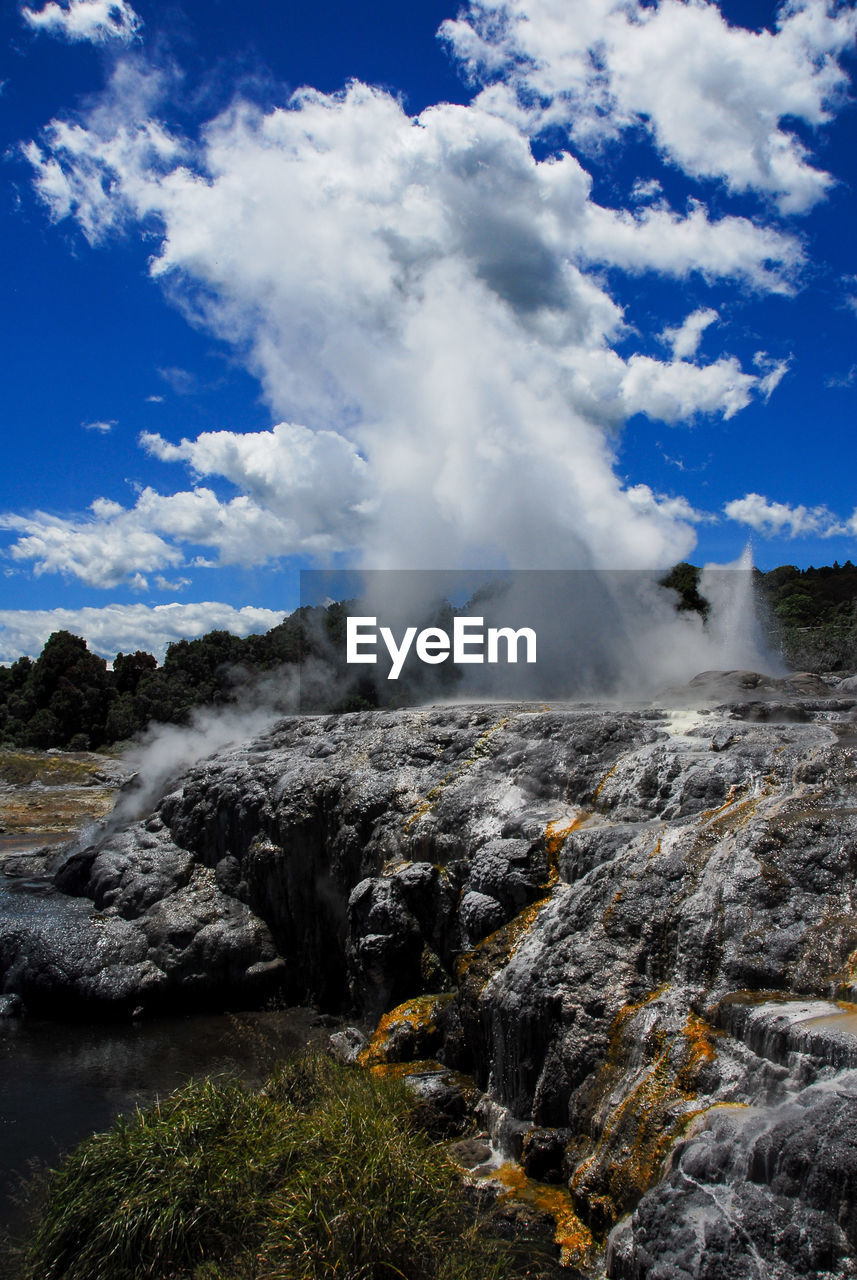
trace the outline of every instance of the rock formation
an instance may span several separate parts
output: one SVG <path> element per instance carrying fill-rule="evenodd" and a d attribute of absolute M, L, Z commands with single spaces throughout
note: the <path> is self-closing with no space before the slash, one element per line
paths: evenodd
<path fill-rule="evenodd" d="M 12 915 L 0 929 L 2 987 L 35 1007 L 125 1010 L 255 999 L 272 990 L 382 1023 L 365 1054 L 377 1062 L 434 1058 L 477 1081 L 492 1134 L 515 1149 L 532 1175 L 564 1190 L 573 1222 L 564 1260 L 624 1280 L 665 1280 L 857 1276 L 857 1008 L 857 828 L 854 690 L 834 690 L 811 676 L 775 681 L 743 673 L 708 673 L 678 699 L 680 709 L 521 705 L 454 706 L 286 719 L 265 737 L 192 768 L 149 816 L 62 861 L 50 910 Z"/>

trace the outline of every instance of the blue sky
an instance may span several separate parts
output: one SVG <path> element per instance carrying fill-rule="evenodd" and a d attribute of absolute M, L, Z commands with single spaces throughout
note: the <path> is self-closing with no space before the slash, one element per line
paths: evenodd
<path fill-rule="evenodd" d="M 857 374 L 855 7 L 808 0 L 783 8 L 757 0 L 686 4 L 673 0 L 475 0 L 470 4 L 195 2 L 38 1 L 3 7 L 2 85 L 4 177 L 0 254 L 8 295 L 3 343 L 6 463 L 0 500 L 0 661 L 38 650 L 50 631 L 66 625 L 107 655 L 221 627 L 264 630 L 297 603 L 298 567 L 638 567 L 736 559 L 750 536 L 759 567 L 857 560 L 853 429 Z"/>

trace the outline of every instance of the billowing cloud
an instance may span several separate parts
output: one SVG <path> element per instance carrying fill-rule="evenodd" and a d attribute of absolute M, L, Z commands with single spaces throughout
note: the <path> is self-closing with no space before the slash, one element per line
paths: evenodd
<path fill-rule="evenodd" d="M 692 418 L 697 413 L 720 413 L 727 419 L 748 405 L 760 380 L 755 376 L 744 373 L 736 359 L 722 359 L 712 364 L 699 366 L 681 360 L 666 364 L 644 356 L 631 356 L 623 381 L 623 402 L 627 413 L 640 412 L 669 423 Z"/>
<path fill-rule="evenodd" d="M 331 551 L 355 547 L 360 540 L 360 524 L 369 508 L 367 466 L 347 438 L 331 430 L 312 431 L 298 424 L 280 423 L 268 431 L 241 434 L 227 431 L 207 432 L 174 446 L 157 434 L 145 433 L 140 438 L 145 449 L 162 461 L 184 461 L 196 476 L 217 476 L 229 481 L 259 507 L 291 521 L 299 528 L 306 547 L 326 545 Z"/>
<path fill-rule="evenodd" d="M 627 493 L 629 501 L 639 510 L 651 513 L 657 512 L 660 517 L 678 520 L 692 524 L 709 523 L 716 523 L 719 517 L 710 513 L 695 509 L 684 496 L 655 495 L 649 486 L 642 483 L 628 488 Z"/>
<path fill-rule="evenodd" d="M 237 608 L 218 602 L 204 602 L 195 604 L 173 603 L 153 606 L 112 604 L 101 608 L 34 610 L 0 610 L 0 663 L 13 661 L 23 654 L 36 658 L 52 632 L 64 629 L 85 637 L 91 649 L 110 660 L 119 652 L 133 652 L 141 648 L 152 652 L 161 660 L 169 642 L 202 636 L 213 629 L 224 629 L 241 636 L 265 632 L 283 621 L 282 612 L 248 606 Z"/>
<path fill-rule="evenodd" d="M 133 39 L 142 25 L 141 20 L 127 0 L 62 0 L 61 4 L 52 0 L 39 11 L 26 7 L 22 9 L 22 17 L 32 29 L 59 36 L 73 42 L 85 41 L 98 44 L 114 40 L 127 43 Z"/>
<path fill-rule="evenodd" d="M 354 504 L 354 489 L 346 472 L 324 477 L 318 492 L 308 485 L 293 503 L 277 497 L 272 507 L 245 494 L 223 501 L 207 486 L 164 495 L 149 487 L 142 490 L 133 508 L 100 498 L 90 506 L 91 514 L 81 517 L 61 517 L 42 512 L 0 515 L 0 527 L 18 535 L 7 553 L 14 561 L 32 563 L 35 574 L 60 573 L 99 588 L 112 588 L 124 582 L 143 590 L 149 588 L 144 573 L 185 565 L 188 545 L 208 547 L 216 550 L 218 560 L 204 563 L 248 566 L 300 553 L 319 556 L 353 547 L 360 532 L 360 511 Z M 171 447 L 179 457 L 183 447 L 160 444 L 166 457 Z M 236 454 L 246 437 L 232 436 Z"/>
<path fill-rule="evenodd" d="M 442 33 L 473 79 L 485 87 L 478 101 L 535 133 L 560 124 L 581 144 L 616 136 L 629 129 L 647 128 L 664 157 L 692 178 L 721 179 L 734 192 L 754 191 L 775 199 L 783 211 L 803 212 L 824 196 L 833 179 L 812 165 L 809 151 L 791 125 L 796 120 L 814 128 L 826 122 L 844 98 L 848 79 L 837 58 L 855 41 L 856 9 L 827 0 L 793 0 L 781 7 L 774 29 L 757 31 L 731 26 L 710 0 L 656 0 L 577 0 L 571 12 L 565 0 L 471 0 L 460 18 L 443 24 Z"/>
<path fill-rule="evenodd" d="M 240 495 L 224 502 L 208 487 L 164 496 L 146 489 L 134 508 L 95 518 L 111 553 L 102 569 L 84 548 L 93 520 L 70 522 L 51 538 L 48 525 L 5 524 L 21 534 L 12 555 L 103 583 L 179 565 L 184 544 L 214 548 L 220 563 L 247 563 L 298 552 L 318 558 L 359 547 L 363 562 L 376 567 L 508 563 L 515 565 L 666 564 L 687 554 L 694 543 L 693 519 L 671 499 L 635 500 L 614 472 L 616 431 L 636 412 L 677 424 L 703 414 L 731 417 L 762 391 L 766 372 L 747 371 L 729 354 L 704 364 L 637 351 L 602 268 L 781 292 L 792 290 L 802 251 L 793 236 L 742 217 L 711 218 L 699 202 L 678 213 L 659 203 L 631 213 L 596 203 L 589 174 L 570 153 L 538 161 L 522 128 L 484 106 L 439 105 L 411 119 L 392 95 L 357 83 L 336 96 L 302 89 L 286 107 L 265 111 L 241 101 L 206 126 L 199 141 L 173 136 L 157 118 L 158 76 L 122 63 L 104 99 L 79 121 L 55 121 L 27 150 L 39 192 L 56 218 L 73 217 L 93 244 L 119 229 L 161 228 L 150 270 L 195 321 L 234 346 L 259 380 L 279 425 L 265 432 L 210 431 L 176 445 L 150 434 L 142 442 L 153 455 L 234 485 Z M 132 539 L 146 534 L 152 541 L 130 555 Z"/>
<path fill-rule="evenodd" d="M 843 521 L 825 505 L 810 507 L 772 501 L 757 493 L 749 493 L 742 498 L 731 501 L 724 506 L 724 513 L 728 518 L 750 527 L 764 537 L 784 537 L 793 538 L 805 536 L 830 537 L 857 533 L 857 513 L 847 522 Z"/>
<path fill-rule="evenodd" d="M 112 587 L 141 573 L 181 564 L 184 558 L 180 549 L 170 545 L 159 535 L 119 504 L 100 499 L 91 504 L 91 516 L 80 518 L 58 516 L 42 512 L 0 515 L 0 527 L 19 535 L 7 554 L 20 563 L 32 562 L 36 575 L 57 572 L 98 587 Z"/>

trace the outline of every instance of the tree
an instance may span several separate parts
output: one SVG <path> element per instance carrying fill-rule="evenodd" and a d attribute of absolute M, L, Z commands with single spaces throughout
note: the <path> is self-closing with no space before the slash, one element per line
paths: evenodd
<path fill-rule="evenodd" d="M 85 733 L 94 747 L 105 741 L 105 724 L 108 710 L 113 694 L 105 660 L 89 651 L 85 640 L 67 631 L 58 631 L 50 636 L 28 676 L 26 688 L 31 692 L 37 712 L 48 711 L 53 718 L 55 740 L 48 745 L 65 746 L 76 733 Z M 44 738 L 49 721 L 43 716 L 33 730 L 28 724 L 27 734 Z"/>
<path fill-rule="evenodd" d="M 680 597 L 676 607 L 681 611 L 695 611 L 706 619 L 710 611 L 710 604 L 698 591 L 701 569 L 687 562 L 679 562 L 659 581 L 659 585 L 676 591 Z"/>
<path fill-rule="evenodd" d="M 139 650 L 132 654 L 125 654 L 119 652 L 113 662 L 113 684 L 118 694 L 134 694 L 143 675 L 157 669 L 157 661 L 153 654 Z"/>

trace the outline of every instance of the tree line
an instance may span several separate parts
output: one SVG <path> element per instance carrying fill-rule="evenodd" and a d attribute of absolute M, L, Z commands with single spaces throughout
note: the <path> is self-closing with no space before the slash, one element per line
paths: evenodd
<path fill-rule="evenodd" d="M 161 666 L 149 652 L 119 653 L 110 668 L 104 659 L 89 650 L 85 640 L 64 630 L 51 635 L 36 661 L 23 656 L 8 667 L 0 667 L 0 742 L 10 746 L 80 750 L 97 749 L 131 737 L 150 722 L 185 723 L 194 707 L 232 702 L 242 682 L 289 665 L 302 665 L 311 654 L 326 654 L 337 649 L 340 632 L 344 630 L 344 605 L 333 605 L 326 608 L 300 608 L 264 635 L 250 635 L 244 639 L 217 629 L 198 639 L 171 643 Z"/>
<path fill-rule="evenodd" d="M 232 702 L 246 685 L 286 667 L 312 672 L 312 658 L 323 671 L 314 700 L 301 699 L 303 710 L 346 711 L 371 707 L 390 700 L 369 677 L 348 678 L 344 664 L 344 637 L 348 603 L 300 608 L 265 634 L 241 638 L 217 629 L 198 639 L 170 644 L 162 664 L 146 651 L 117 654 L 110 668 L 104 659 L 90 651 L 85 640 L 64 630 L 51 635 L 36 661 L 24 656 L 7 667 L 0 666 L 0 744 L 25 748 L 98 749 L 132 737 L 151 722 L 186 723 L 194 707 Z M 804 569 L 784 565 L 765 573 L 753 570 L 762 619 L 771 642 L 794 668 L 841 672 L 857 668 L 857 569 L 849 560 L 843 565 Z M 660 581 L 677 592 L 676 607 L 708 615 L 701 568 L 682 561 Z M 451 688 L 457 673 L 450 667 L 433 669 L 432 679 Z M 454 610 L 445 605 L 426 621 L 447 627 Z M 395 697 L 404 702 L 424 691 L 402 681 Z"/>

